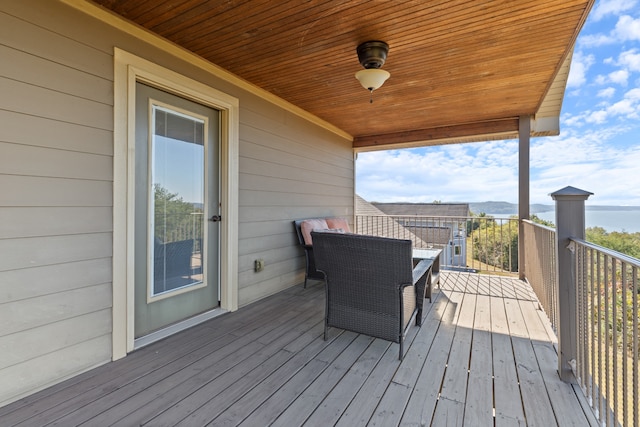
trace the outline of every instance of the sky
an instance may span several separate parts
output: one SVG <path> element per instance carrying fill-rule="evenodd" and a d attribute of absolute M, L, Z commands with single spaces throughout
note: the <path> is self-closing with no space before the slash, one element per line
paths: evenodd
<path fill-rule="evenodd" d="M 588 205 L 609 205 L 640 206 L 640 0 L 597 0 L 577 40 L 561 114 L 559 137 L 531 138 L 530 157 L 530 203 L 554 204 L 549 194 L 569 185 L 593 193 L 587 201 Z M 387 202 L 470 202 L 495 201 L 518 202 L 518 140 L 507 140 L 409 149 L 359 153 L 356 165 L 356 192 L 368 201 Z"/>

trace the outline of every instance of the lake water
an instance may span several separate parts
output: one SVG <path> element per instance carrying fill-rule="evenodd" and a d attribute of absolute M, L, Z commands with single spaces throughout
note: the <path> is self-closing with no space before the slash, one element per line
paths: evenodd
<path fill-rule="evenodd" d="M 633 233 L 640 232 L 640 209 L 634 210 L 627 209 L 617 210 L 613 206 L 610 210 L 599 207 L 596 209 L 591 209 L 587 206 L 585 213 L 585 217 L 586 227 L 603 227 L 607 232 L 622 231 Z M 555 210 L 537 213 L 535 215 L 541 219 L 555 223 Z M 486 214 L 499 218 L 507 218 L 511 215 L 503 214 Z"/>

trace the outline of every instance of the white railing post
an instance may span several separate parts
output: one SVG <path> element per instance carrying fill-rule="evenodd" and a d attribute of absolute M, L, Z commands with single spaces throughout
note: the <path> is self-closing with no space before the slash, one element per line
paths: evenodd
<path fill-rule="evenodd" d="M 569 382 L 575 381 L 571 366 L 577 357 L 576 288 L 575 273 L 573 263 L 573 255 L 569 249 L 570 238 L 585 239 L 585 202 L 592 193 L 569 186 L 555 192 L 550 195 L 556 202 L 555 214 L 556 232 L 556 256 L 557 264 L 556 281 L 558 288 L 558 305 L 557 310 L 559 314 L 557 330 L 559 351 L 558 362 L 558 369 L 561 380 Z"/>

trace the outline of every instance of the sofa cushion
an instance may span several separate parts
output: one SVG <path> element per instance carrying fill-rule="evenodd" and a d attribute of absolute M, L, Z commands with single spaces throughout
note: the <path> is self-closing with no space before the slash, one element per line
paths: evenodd
<path fill-rule="evenodd" d="M 350 232 L 350 228 L 347 220 L 343 218 L 327 218 L 326 221 L 327 224 L 329 229 L 341 229 L 345 231 L 343 232 Z"/>
<path fill-rule="evenodd" d="M 309 219 L 301 222 L 301 229 L 305 244 L 308 245 L 312 245 L 311 232 L 315 230 L 324 230 L 330 228 L 334 228 L 328 226 L 326 219 Z"/>
<path fill-rule="evenodd" d="M 335 229 L 331 229 L 327 228 L 328 229 L 315 229 L 312 231 L 319 232 L 325 232 L 334 233 L 345 234 L 345 230 L 344 230 L 340 228 Z"/>

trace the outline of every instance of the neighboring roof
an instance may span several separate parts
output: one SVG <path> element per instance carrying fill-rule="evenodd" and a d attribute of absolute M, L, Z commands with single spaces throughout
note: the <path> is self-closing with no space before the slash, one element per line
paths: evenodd
<path fill-rule="evenodd" d="M 412 240 L 414 247 L 425 248 L 431 245 L 442 246 L 448 244 L 453 237 L 453 233 L 457 232 L 449 221 L 439 221 L 435 223 L 425 224 L 420 221 L 417 222 L 410 218 L 397 218 L 393 217 L 379 209 L 375 205 L 368 202 L 356 194 L 356 229 L 358 233 L 385 237 L 407 239 Z"/>
<path fill-rule="evenodd" d="M 356 194 L 355 199 L 355 207 L 356 215 L 370 215 L 374 216 L 383 215 L 387 215 L 372 204 L 367 201 L 360 196 Z"/>
<path fill-rule="evenodd" d="M 119 28 L 143 37 L 149 31 L 167 39 L 170 44 L 200 56 L 221 79 L 243 84 L 243 88 L 311 120 L 353 141 L 353 147 L 360 150 L 509 138 L 518 137 L 518 117 L 533 116 L 531 135 L 558 134 L 557 125 L 574 44 L 595 0 L 524 0 L 509 2 L 472 2 L 468 0 L 406 1 L 389 0 L 336 2 L 331 0 L 303 2 L 181 0 L 177 3 L 146 0 L 62 0 L 68 4 L 110 23 L 115 13 L 138 25 L 128 27 L 122 22 L 115 23 Z M 359 85 L 353 74 L 362 69 L 355 48 L 367 40 L 383 40 L 391 46 L 383 68 L 391 73 L 389 80 L 373 94 L 373 104 L 369 104 L 369 93 Z M 197 61 L 181 54 L 179 59 Z"/>
<path fill-rule="evenodd" d="M 439 217 L 465 217 L 469 216 L 469 203 L 381 203 L 371 202 L 374 207 L 388 215 L 422 216 Z"/>
<path fill-rule="evenodd" d="M 355 206 L 356 208 L 356 232 L 362 234 L 401 239 L 407 239 L 412 241 L 413 247 L 426 247 L 427 243 L 418 237 L 393 218 L 387 215 L 356 194 Z"/>

